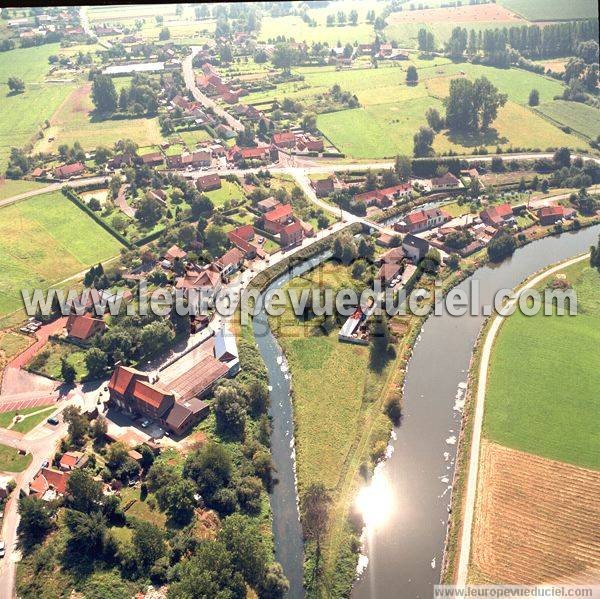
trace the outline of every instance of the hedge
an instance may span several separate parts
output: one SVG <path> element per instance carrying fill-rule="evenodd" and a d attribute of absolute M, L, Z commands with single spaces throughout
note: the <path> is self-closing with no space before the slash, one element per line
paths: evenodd
<path fill-rule="evenodd" d="M 62 193 L 77 206 L 85 212 L 98 224 L 117 239 L 120 243 L 129 249 L 130 249 L 134 246 L 126 238 L 114 229 L 102 219 L 84 203 L 74 191 L 73 189 L 65 185 L 62 189 Z"/>

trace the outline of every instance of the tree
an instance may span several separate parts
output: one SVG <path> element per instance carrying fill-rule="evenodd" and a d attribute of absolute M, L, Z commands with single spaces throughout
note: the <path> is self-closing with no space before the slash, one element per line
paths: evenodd
<path fill-rule="evenodd" d="M 117 93 L 112 78 L 106 75 L 96 75 L 92 87 L 92 100 L 96 109 L 100 113 L 111 113 L 115 111 L 117 106 Z"/>
<path fill-rule="evenodd" d="M 15 94 L 22 93 L 25 89 L 25 84 L 23 80 L 17 77 L 11 76 L 13 77 L 9 77 L 7 81 L 10 92 Z"/>
<path fill-rule="evenodd" d="M 413 65 L 409 65 L 407 69 L 406 80 L 407 84 L 412 85 L 414 85 L 418 83 L 418 72 L 415 66 Z"/>
<path fill-rule="evenodd" d="M 233 466 L 230 455 L 222 445 L 215 443 L 208 443 L 187 457 L 183 469 L 183 477 L 192 479 L 196 484 L 201 494 L 210 496 L 220 488 L 228 485 L 231 479 Z"/>
<path fill-rule="evenodd" d="M 105 375 L 108 364 L 108 357 L 106 353 L 100 349 L 93 347 L 87 351 L 84 358 L 87 371 L 90 379 L 102 379 Z"/>
<path fill-rule="evenodd" d="M 262 583 L 268 562 L 268 553 L 258 526 L 248 517 L 237 513 L 226 518 L 219 532 L 218 538 L 225 545 L 231 556 L 234 567 L 241 573 L 249 584 L 256 588 Z"/>
<path fill-rule="evenodd" d="M 269 403 L 269 390 L 266 382 L 254 378 L 247 384 L 247 392 L 249 399 L 249 406 L 252 412 L 255 417 L 265 413 L 268 409 Z"/>
<path fill-rule="evenodd" d="M 97 441 L 103 440 L 108 430 L 107 421 L 105 417 L 100 414 L 94 421 L 90 428 L 90 433 L 93 438 Z"/>
<path fill-rule="evenodd" d="M 143 576 L 147 576 L 155 562 L 165 555 L 166 551 L 163 533 L 158 527 L 151 523 L 143 520 L 138 520 L 135 525 L 132 540 L 135 555 L 139 573 Z"/>
<path fill-rule="evenodd" d="M 53 511 L 49 503 L 31 495 L 22 497 L 19 499 L 19 510 L 20 520 L 17 529 L 17 533 L 19 541 L 25 552 L 30 551 L 32 547 L 42 542 L 47 534 L 53 527 Z"/>
<path fill-rule="evenodd" d="M 152 196 L 144 196 L 140 201 L 134 216 L 141 222 L 144 227 L 151 228 L 161 219 L 163 212 L 163 206 L 159 200 Z"/>
<path fill-rule="evenodd" d="M 284 575 L 282 567 L 279 563 L 275 562 L 275 563 L 270 564 L 265 575 L 265 579 L 263 583 L 263 595 L 265 599 L 281 599 L 289 589 L 289 583 Z"/>
<path fill-rule="evenodd" d="M 68 362 L 66 358 L 62 357 L 61 360 L 61 377 L 65 383 L 70 384 L 74 383 L 76 376 L 76 370 L 74 366 Z"/>
<path fill-rule="evenodd" d="M 433 153 L 432 146 L 435 134 L 431 128 L 422 126 L 414 136 L 413 138 L 414 142 L 414 153 L 415 157 L 425 157 L 429 156 Z"/>
<path fill-rule="evenodd" d="M 160 32 L 159 35 L 159 41 L 165 41 L 170 39 L 170 31 L 168 27 L 163 27 Z"/>
<path fill-rule="evenodd" d="M 532 89 L 529 95 L 529 99 L 528 102 L 530 106 L 535 106 L 539 105 L 539 93 L 537 89 Z"/>
<path fill-rule="evenodd" d="M 201 541 L 195 554 L 188 560 L 182 561 L 176 571 L 177 579 L 170 585 L 169 594 L 170 599 L 214 599 L 218 597 L 225 599 L 246 599 L 246 585 L 242 575 L 233 564 L 232 557 L 222 541 Z"/>
<path fill-rule="evenodd" d="M 426 110 L 426 117 L 429 127 L 435 131 L 438 132 L 443 128 L 444 124 L 444 119 L 436 108 L 431 107 Z"/>
<path fill-rule="evenodd" d="M 63 411 L 63 418 L 68 424 L 68 432 L 71 443 L 78 445 L 82 442 L 85 435 L 88 429 L 88 423 L 86 417 L 81 414 L 79 408 L 72 406 L 67 406 Z"/>
<path fill-rule="evenodd" d="M 227 236 L 223 228 L 215 224 L 211 224 L 206 228 L 205 235 L 205 245 L 207 249 L 213 257 L 221 255 L 226 249 L 228 242 Z"/>
<path fill-rule="evenodd" d="M 591 246 L 590 253 L 590 266 L 595 267 L 600 273 L 600 234 L 598 240 L 598 246 Z"/>
<path fill-rule="evenodd" d="M 98 481 L 94 480 L 89 472 L 84 469 L 77 469 L 71 473 L 67 483 L 67 488 L 69 496 L 68 503 L 69 507 L 75 510 L 88 513 L 101 509 L 103 502 L 102 484 Z"/>
<path fill-rule="evenodd" d="M 329 508 L 331 499 L 323 483 L 318 483 L 311 483 L 301 497 L 300 504 L 300 510 L 303 534 L 306 539 L 316 542 L 317 548 L 317 559 L 320 559 L 320 547 L 323 536 L 326 530 L 329 516 Z"/>
<path fill-rule="evenodd" d="M 501 233 L 489 242 L 488 247 L 488 256 L 492 262 L 500 262 L 513 254 L 516 248 L 516 242 L 513 236 L 502 231 Z"/>
<path fill-rule="evenodd" d="M 397 155 L 395 159 L 394 169 L 399 177 L 400 181 L 404 182 L 408 180 L 412 173 L 412 162 L 409 156 L 403 155 Z"/>
<path fill-rule="evenodd" d="M 553 162 L 557 169 L 565 167 L 569 167 L 571 164 L 571 155 L 570 148 L 562 147 L 555 151 L 553 158 Z"/>
<path fill-rule="evenodd" d="M 194 483 L 188 479 L 177 478 L 176 480 L 168 482 L 169 484 L 162 486 L 156 491 L 156 496 L 159 507 L 165 512 L 173 522 L 182 525 L 189 523 L 193 515 L 195 506 L 195 498 L 194 500 L 195 488 Z"/>
<path fill-rule="evenodd" d="M 144 326 L 141 332 L 139 342 L 139 349 L 141 354 L 147 358 L 161 353 L 167 350 L 172 343 L 175 337 L 175 333 L 171 325 L 168 321 L 158 320 Z"/>
<path fill-rule="evenodd" d="M 65 523 L 70 534 L 69 535 L 67 551 L 72 559 L 82 561 L 85 559 L 97 558 L 103 553 L 107 531 L 106 526 L 106 522 L 101 513 L 97 512 L 86 513 L 79 511 L 69 509 L 65 511 Z"/>
<path fill-rule="evenodd" d="M 452 30 L 451 36 L 446 45 L 446 50 L 450 57 L 455 60 L 462 58 L 467 46 L 467 32 L 466 28 L 456 27 Z"/>
<path fill-rule="evenodd" d="M 220 432 L 232 435 L 240 439 L 244 435 L 246 420 L 246 413 L 244 401 L 235 387 L 229 386 L 220 386 L 215 393 L 214 409 L 216 418 L 217 428 Z"/>

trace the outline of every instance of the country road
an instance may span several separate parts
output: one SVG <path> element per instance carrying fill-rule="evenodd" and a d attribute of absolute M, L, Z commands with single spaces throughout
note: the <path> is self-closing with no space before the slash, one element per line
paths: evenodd
<path fill-rule="evenodd" d="M 187 87 L 191 92 L 195 99 L 205 107 L 210 108 L 219 116 L 225 119 L 230 127 L 237 132 L 243 131 L 245 129 L 244 125 L 216 103 L 216 102 L 202 93 L 198 88 L 196 84 L 193 68 L 193 60 L 200 48 L 196 46 L 192 46 L 191 54 L 184 59 L 182 64 L 182 68 L 185 82 Z"/>
<path fill-rule="evenodd" d="M 469 462 L 462 528 L 460 540 L 460 550 L 456 584 L 461 587 L 466 587 L 470 555 L 479 466 L 479 459 L 487 382 L 491 354 L 496 337 L 505 318 L 502 314 L 498 314 L 494 319 L 490 328 L 486 335 L 480 360 L 471 445 L 469 455 Z M 580 261 L 587 259 L 590 254 L 586 253 L 561 263 L 542 272 L 534 277 L 518 289 L 514 297 L 506 303 L 506 309 L 513 307 L 518 300 L 519 295 L 523 292 L 534 287 L 550 275 Z"/>

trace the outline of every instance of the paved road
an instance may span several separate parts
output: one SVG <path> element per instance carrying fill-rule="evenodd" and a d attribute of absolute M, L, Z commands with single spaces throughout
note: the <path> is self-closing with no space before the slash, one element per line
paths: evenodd
<path fill-rule="evenodd" d="M 66 185 L 76 188 L 85 186 L 91 184 L 104 183 L 108 183 L 110 176 L 94 176 L 75 180 L 52 183 L 46 186 L 10 197 L 0 201 L 0 208 L 22 200 L 53 191 L 59 190 Z"/>
<path fill-rule="evenodd" d="M 195 99 L 205 107 L 209 107 L 219 116 L 225 119 L 228 124 L 233 130 L 238 132 L 244 130 L 244 125 L 220 106 L 213 100 L 205 95 L 198 89 L 193 68 L 193 60 L 196 55 L 201 49 L 200 47 L 192 46 L 190 55 L 183 60 L 182 67 L 185 82 L 187 87 L 191 92 Z"/>
<path fill-rule="evenodd" d="M 6 554 L 0 564 L 0 599 L 12 599 L 14 595 L 14 588 L 16 569 L 16 562 L 19 558 L 19 553 L 16 547 L 17 539 L 16 531 L 19 523 L 18 500 L 21 489 L 26 489 L 30 482 L 41 467 L 43 462 L 52 458 L 58 442 L 67 433 L 67 426 L 63 423 L 53 428 L 44 421 L 25 436 L 0 428 L 0 443 L 12 447 L 30 452 L 32 456 L 32 461 L 29 467 L 24 471 L 15 475 L 16 487 L 5 507 L 2 529 L 2 537 L 6 546 Z M 60 408 L 61 411 L 69 402 L 65 402 Z"/>
<path fill-rule="evenodd" d="M 466 586 L 470 554 L 478 475 L 480 447 L 486 390 L 490 358 L 496 336 L 503 322 L 505 317 L 499 314 L 494 319 L 485 339 L 479 369 L 479 374 L 475 406 L 473 429 L 470 454 L 462 530 L 461 534 L 457 584 L 462 587 Z M 514 298 L 508 301 L 506 305 L 507 309 L 514 306 L 522 292 L 536 286 L 544 279 L 550 275 L 580 261 L 588 259 L 588 254 L 584 254 L 553 267 L 536 276 L 520 288 Z"/>

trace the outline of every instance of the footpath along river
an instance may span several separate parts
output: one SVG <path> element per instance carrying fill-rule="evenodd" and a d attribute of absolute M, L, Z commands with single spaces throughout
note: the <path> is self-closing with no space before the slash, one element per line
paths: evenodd
<path fill-rule="evenodd" d="M 448 510 L 465 387 L 473 347 L 485 318 L 479 308 L 477 316 L 453 317 L 447 313 L 427 320 L 416 343 L 406 374 L 403 416 L 400 426 L 393 429 L 392 456 L 377 469 L 372 484 L 380 496 L 371 496 L 369 509 L 376 515 L 365 528 L 365 550 L 361 562 L 368 565 L 352 591 L 353 599 L 431 598 L 434 586 L 439 581 L 448 517 Z M 298 517 L 293 428 L 293 407 L 290 393 L 292 381 L 280 348 L 268 327 L 267 315 L 263 312 L 254 318 L 253 326 L 257 344 L 267 366 L 271 391 L 271 414 L 273 427 L 271 446 L 278 482 L 271 496 L 276 556 L 290 582 L 289 599 L 303 598 L 302 577 L 303 552 L 301 528 Z M 597 240 L 600 229 L 599 225 L 578 231 L 545 238 L 517 250 L 512 258 L 498 265 L 482 267 L 457 287 L 468 291 L 476 282 L 480 290 L 474 300 L 479 307 L 493 303 L 494 294 L 502 288 L 512 289 L 536 271 L 586 251 Z M 306 262 L 272 282 L 268 290 L 278 288 L 327 259 L 329 255 L 321 255 Z"/>

